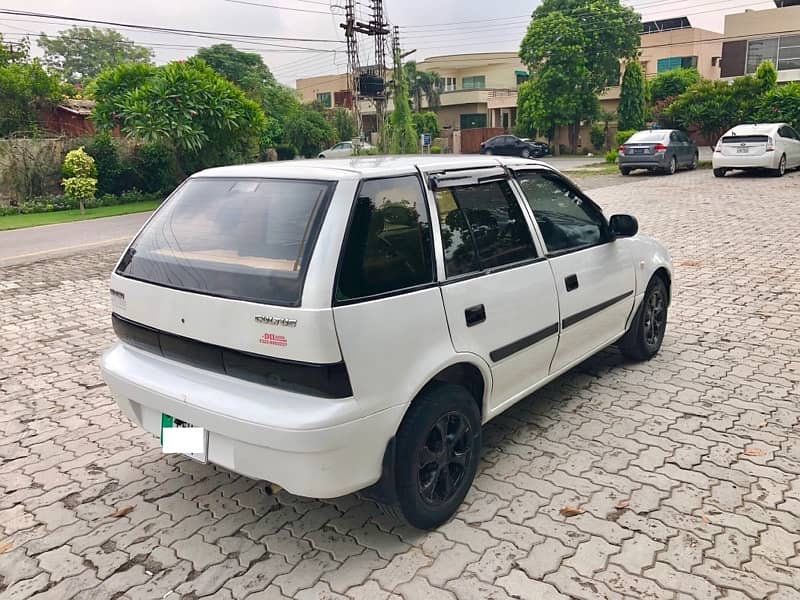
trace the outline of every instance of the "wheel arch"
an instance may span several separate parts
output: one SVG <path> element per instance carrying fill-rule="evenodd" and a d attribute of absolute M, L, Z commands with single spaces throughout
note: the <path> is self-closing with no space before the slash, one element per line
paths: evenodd
<path fill-rule="evenodd" d="M 671 302 L 672 292 L 671 293 L 672 278 L 670 273 L 665 267 L 661 266 L 662 267 L 657 268 L 651 277 L 651 279 L 655 277 L 662 279 L 667 289 L 668 300 L 668 304 L 672 303 Z"/>

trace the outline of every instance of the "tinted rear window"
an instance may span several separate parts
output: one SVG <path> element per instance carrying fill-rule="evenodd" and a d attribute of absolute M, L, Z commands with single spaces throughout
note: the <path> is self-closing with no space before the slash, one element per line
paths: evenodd
<path fill-rule="evenodd" d="M 330 182 L 265 179 L 200 179 L 188 180 L 156 214 L 137 238 L 120 263 L 118 274 L 168 287 L 211 295 L 277 305 L 299 305 L 308 261 L 334 184 Z"/>
<path fill-rule="evenodd" d="M 647 131 L 643 132 L 637 132 L 625 143 L 655 143 L 664 142 L 669 139 L 669 132 L 654 132 Z"/>
<path fill-rule="evenodd" d="M 741 135 L 739 136 L 726 136 L 722 138 L 722 143 L 728 144 L 745 143 L 768 143 L 768 135 Z"/>

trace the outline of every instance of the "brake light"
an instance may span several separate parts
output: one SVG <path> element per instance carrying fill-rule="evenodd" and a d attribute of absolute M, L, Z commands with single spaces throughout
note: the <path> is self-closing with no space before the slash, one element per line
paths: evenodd
<path fill-rule="evenodd" d="M 773 138 L 772 137 L 768 137 L 768 139 L 766 148 L 766 152 L 775 151 L 775 143 Z"/>
<path fill-rule="evenodd" d="M 656 144 L 654 148 L 654 152 L 657 153 L 666 152 L 667 148 L 667 146 L 663 144 L 659 143 L 660 144 Z"/>
<path fill-rule="evenodd" d="M 625 155 L 625 147 L 626 146 L 622 145 L 619 148 L 619 154 Z"/>
<path fill-rule="evenodd" d="M 719 140 L 715 148 L 715 153 L 721 153 L 722 151 L 722 140 Z"/>

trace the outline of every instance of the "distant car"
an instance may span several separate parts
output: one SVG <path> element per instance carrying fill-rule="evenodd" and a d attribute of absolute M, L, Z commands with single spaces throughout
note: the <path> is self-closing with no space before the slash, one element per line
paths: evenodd
<path fill-rule="evenodd" d="M 547 143 L 538 141 L 528 138 L 520 138 L 525 142 L 531 144 L 539 149 L 540 153 L 540 157 L 545 155 L 550 154 L 550 147 Z"/>
<path fill-rule="evenodd" d="M 544 156 L 548 151 L 546 144 L 522 139 L 512 135 L 502 135 L 491 138 L 480 145 L 480 154 L 491 155 L 516 156 L 527 158 L 533 157 L 538 158 Z"/>
<path fill-rule="evenodd" d="M 723 178 L 730 170 L 744 170 L 767 169 L 779 177 L 784 175 L 787 169 L 800 167 L 800 135 L 790 126 L 784 123 L 772 124 L 747 124 L 736 126 L 725 134 L 717 143 L 712 161 L 714 176 Z"/>
<path fill-rule="evenodd" d="M 339 143 L 328 149 L 321 152 L 318 156 L 318 158 L 340 158 L 352 156 L 355 154 L 354 149 L 354 145 L 352 141 L 345 141 Z M 360 144 L 360 150 L 372 150 L 375 148 L 370 144 L 365 142 Z"/>
<path fill-rule="evenodd" d="M 655 129 L 637 132 L 619 148 L 618 164 L 621 174 L 627 176 L 635 169 L 646 169 L 653 172 L 657 171 L 673 175 L 679 168 L 696 169 L 699 159 L 699 154 L 697 146 L 684 132 L 678 130 L 664 129 Z"/>

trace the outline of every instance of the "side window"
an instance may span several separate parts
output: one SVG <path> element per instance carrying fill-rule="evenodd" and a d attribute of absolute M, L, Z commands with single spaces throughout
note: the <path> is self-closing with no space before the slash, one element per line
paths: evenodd
<path fill-rule="evenodd" d="M 336 288 L 336 300 L 343 301 L 363 298 L 405 289 L 432 282 L 434 277 L 430 223 L 420 182 L 416 176 L 367 180 L 361 185 L 344 245 Z"/>
<path fill-rule="evenodd" d="M 796 130 L 790 127 L 788 127 L 789 133 L 790 133 L 792 138 L 798 141 L 800 141 L 800 136 Z"/>
<path fill-rule="evenodd" d="M 537 257 L 531 233 L 520 206 L 507 181 L 496 181 L 491 183 L 443 189 L 435 192 L 445 257 L 446 275 L 451 277 L 507 265 Z"/>
<path fill-rule="evenodd" d="M 519 176 L 518 180 L 533 212 L 549 253 L 567 251 L 606 242 L 610 239 L 607 222 L 600 211 L 571 190 L 567 184 L 559 180 L 557 176 L 543 173 L 526 173 Z"/>
<path fill-rule="evenodd" d="M 786 127 L 780 127 L 778 131 L 778 135 L 781 137 L 786 138 L 791 138 L 791 137 L 788 132 Z"/>
<path fill-rule="evenodd" d="M 672 132 L 670 136 L 670 140 L 673 142 L 680 142 L 682 141 L 679 134 L 676 132 Z"/>

